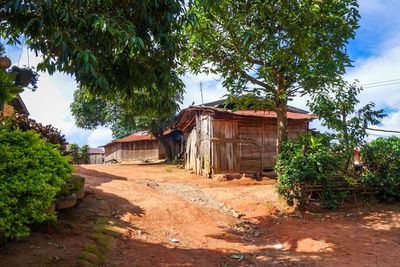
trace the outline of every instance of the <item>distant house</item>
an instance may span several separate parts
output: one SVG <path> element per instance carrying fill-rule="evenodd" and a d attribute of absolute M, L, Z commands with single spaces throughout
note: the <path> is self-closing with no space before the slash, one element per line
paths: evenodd
<path fill-rule="evenodd" d="M 129 162 L 165 159 L 166 157 L 164 146 L 147 131 L 139 131 L 129 136 L 112 142 L 104 146 L 105 150 L 105 162 L 113 161 L 130 163 Z M 164 133 L 171 147 L 173 157 L 179 154 L 181 146 L 181 132 L 176 130 L 168 130 Z"/>
<path fill-rule="evenodd" d="M 232 111 L 221 108 L 223 101 L 217 101 L 201 106 L 191 106 L 187 109 L 183 109 L 170 126 L 173 129 L 177 129 L 183 131 L 183 139 L 185 155 L 185 168 L 193 170 L 198 174 L 209 176 L 216 174 L 254 172 L 258 173 L 263 171 L 272 170 L 276 163 L 277 128 L 276 113 L 260 111 L 248 110 Z M 287 114 L 288 120 L 288 137 L 292 138 L 308 131 L 308 126 L 313 117 L 305 111 L 300 109 L 289 106 Z"/>
<path fill-rule="evenodd" d="M 15 98 L 7 104 L 4 105 L 4 109 L 3 109 L 5 117 L 6 116 L 11 115 L 15 111 L 21 114 L 29 115 L 29 113 L 22 99 L 19 94 L 18 94 L 16 98 Z"/>
<path fill-rule="evenodd" d="M 89 159 L 89 164 L 100 164 L 104 162 L 104 152 L 102 148 L 90 148 L 88 149 Z"/>

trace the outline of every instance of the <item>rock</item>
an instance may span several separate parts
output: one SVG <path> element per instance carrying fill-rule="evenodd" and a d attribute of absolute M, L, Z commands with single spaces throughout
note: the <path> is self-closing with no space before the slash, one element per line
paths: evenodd
<path fill-rule="evenodd" d="M 243 178 L 241 177 L 243 176 L 239 173 L 230 173 L 232 174 L 227 174 L 227 178 L 230 180 Z"/>
<path fill-rule="evenodd" d="M 85 192 L 84 188 L 81 188 L 81 189 L 74 192 L 77 198 L 77 199 L 81 199 L 85 196 Z"/>
<path fill-rule="evenodd" d="M 239 211 L 233 210 L 232 209 L 232 214 L 234 217 L 239 219 L 239 218 L 244 216 L 244 214 Z"/>
<path fill-rule="evenodd" d="M 253 179 L 257 177 L 253 174 L 249 173 L 243 173 L 243 176 L 241 177 L 246 178 L 252 178 Z"/>
<path fill-rule="evenodd" d="M 81 188 L 85 188 L 84 187 L 85 178 L 78 175 L 72 175 L 68 182 L 68 183 L 72 184 L 73 188 L 73 189 L 78 190 L 83 189 Z"/>
<path fill-rule="evenodd" d="M 222 182 L 227 180 L 227 176 L 224 174 L 216 174 L 212 177 L 218 182 Z"/>
<path fill-rule="evenodd" d="M 63 209 L 70 208 L 76 205 L 77 203 L 77 197 L 75 193 L 72 194 L 72 195 L 56 200 L 56 208 L 59 209 Z"/>
<path fill-rule="evenodd" d="M 43 212 L 47 214 L 54 212 L 56 208 L 56 204 L 53 202 L 48 209 L 47 209 Z"/>

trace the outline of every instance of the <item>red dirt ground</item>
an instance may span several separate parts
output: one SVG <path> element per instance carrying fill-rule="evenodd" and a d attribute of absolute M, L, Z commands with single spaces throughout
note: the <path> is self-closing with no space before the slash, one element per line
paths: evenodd
<path fill-rule="evenodd" d="M 77 166 L 77 174 L 86 177 L 86 196 L 76 208 L 59 213 L 59 220 L 56 224 L 47 226 L 39 225 L 34 228 L 31 237 L 12 242 L 4 249 L 0 250 L 0 266 L 79 266 L 78 259 L 84 244 L 95 242 L 88 237 L 95 226 L 96 219 L 100 217 L 105 218 L 124 230 L 123 235 L 117 238 L 116 248 L 104 252 L 107 258 L 105 266 L 370 266 L 399 266 L 400 240 L 400 205 L 376 204 L 362 203 L 335 211 L 322 211 L 317 208 L 305 213 L 302 218 L 293 214 L 291 208 L 281 205 L 273 188 L 274 180 L 268 179 L 258 182 L 247 178 L 238 180 L 219 182 L 192 174 L 173 165 L 85 165 Z M 166 193 L 146 184 L 146 182 L 155 183 L 183 184 L 199 189 L 208 196 L 232 206 L 245 214 L 244 218 L 252 223 L 262 232 L 261 236 L 246 236 L 232 230 L 237 218 L 217 210 L 197 205 L 195 200 L 189 201 L 171 193 Z M 244 259 L 232 259 L 230 255 L 242 255 Z M 177 238 L 178 243 L 170 242 L 169 237 Z"/>

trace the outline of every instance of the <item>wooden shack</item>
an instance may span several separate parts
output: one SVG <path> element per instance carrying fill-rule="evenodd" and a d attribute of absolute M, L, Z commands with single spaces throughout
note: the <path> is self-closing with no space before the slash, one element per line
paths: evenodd
<path fill-rule="evenodd" d="M 146 131 L 139 131 L 129 136 L 112 142 L 104 146 L 105 150 L 105 162 L 115 161 L 125 163 L 140 161 L 156 160 L 161 159 L 165 159 L 166 155 L 164 147 L 156 138 Z M 181 132 L 177 130 L 168 130 L 164 133 L 171 147 L 173 157 L 179 154 L 181 145 Z"/>
<path fill-rule="evenodd" d="M 88 149 L 89 159 L 89 164 L 100 164 L 104 162 L 104 152 L 102 148 L 90 148 Z"/>
<path fill-rule="evenodd" d="M 247 173 L 267 171 L 274 168 L 276 161 L 277 130 L 276 113 L 250 110 L 244 110 L 233 112 L 220 108 L 205 106 L 190 106 L 189 108 L 182 110 L 175 120 L 171 125 L 171 128 L 183 131 L 183 142 L 185 153 L 185 168 L 193 170 L 198 174 L 209 176 L 216 174 L 235 173 Z M 288 137 L 291 138 L 298 136 L 299 134 L 307 132 L 309 122 L 314 118 L 305 111 L 292 107 L 288 107 Z"/>

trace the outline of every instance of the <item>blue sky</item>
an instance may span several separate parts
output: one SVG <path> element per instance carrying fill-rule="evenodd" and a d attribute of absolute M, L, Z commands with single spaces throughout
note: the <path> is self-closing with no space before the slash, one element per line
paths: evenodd
<path fill-rule="evenodd" d="M 356 39 L 349 42 L 348 51 L 354 62 L 355 67 L 348 70 L 347 79 L 351 80 L 358 79 L 361 84 L 365 84 L 396 79 L 400 79 L 400 0 L 359 0 L 361 16 L 360 28 L 357 32 Z M 35 93 L 25 89 L 22 97 L 33 119 L 45 124 L 51 124 L 60 129 L 70 143 L 77 143 L 81 145 L 88 144 L 93 147 L 103 145 L 111 140 L 111 130 L 101 127 L 93 131 L 89 131 L 77 128 L 69 110 L 69 106 L 73 98 L 73 92 L 77 87 L 73 77 L 58 73 L 51 76 L 45 73 L 40 73 L 38 89 Z M 400 130 L 400 83 L 386 86 L 366 88 L 360 96 L 360 100 L 364 104 L 373 101 L 381 108 L 395 107 L 391 110 L 389 116 L 383 120 L 381 125 L 377 128 Z M 216 75 L 189 75 L 182 78 L 186 86 L 183 108 L 194 102 L 201 105 L 200 82 L 203 82 L 204 101 L 208 102 L 220 99 L 226 92 Z M 8 54 L 14 64 L 25 65 L 35 66 L 41 60 L 30 53 L 27 53 L 26 48 L 14 47 L 7 47 Z M 306 98 L 295 98 L 291 105 L 306 109 Z M 319 127 L 319 122 L 314 122 L 312 127 Z"/>

